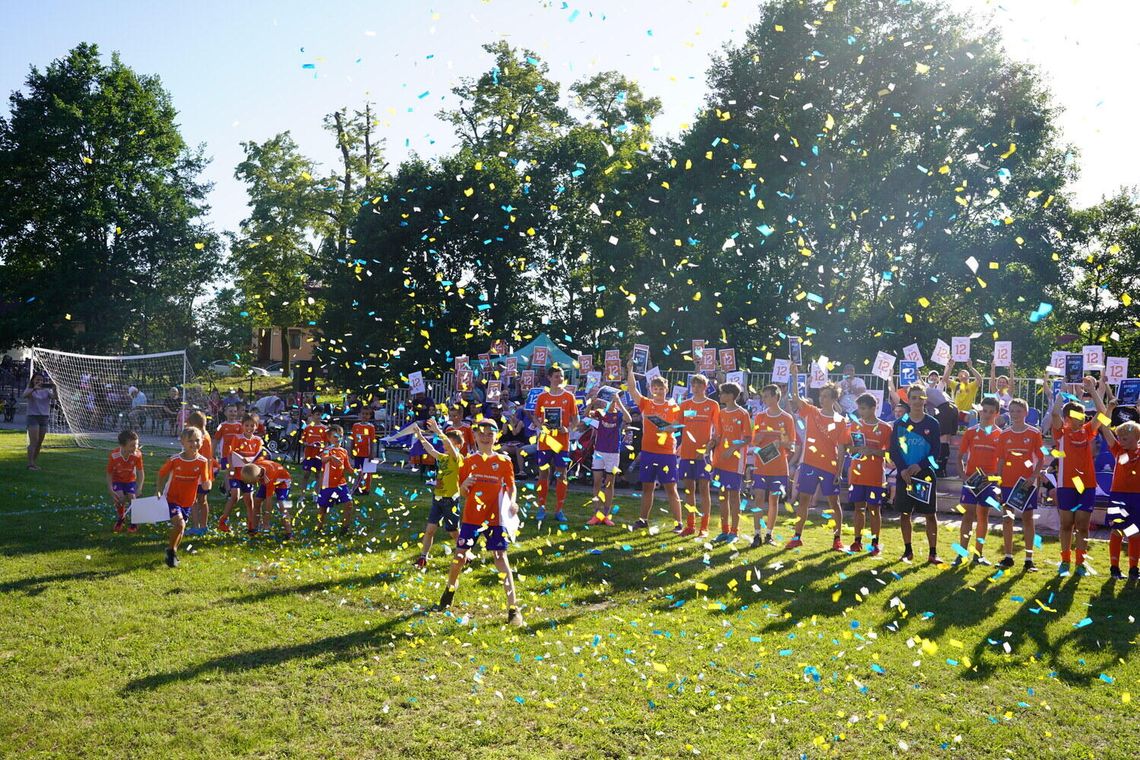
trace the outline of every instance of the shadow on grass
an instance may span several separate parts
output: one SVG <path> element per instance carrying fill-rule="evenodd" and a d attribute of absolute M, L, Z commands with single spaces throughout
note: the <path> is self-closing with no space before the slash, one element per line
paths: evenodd
<path fill-rule="evenodd" d="M 179 670 L 155 674 L 129 681 L 123 689 L 124 693 L 154 690 L 166 685 L 190 680 L 209 672 L 233 673 L 274 667 L 290 661 L 311 659 L 320 661 L 321 667 L 356 658 L 361 654 L 361 650 L 376 644 L 378 639 L 411 619 L 421 617 L 423 613 L 407 613 L 366 629 L 291 645 L 266 647 L 217 657 Z"/>
<path fill-rule="evenodd" d="M 65 583 L 89 581 L 102 581 L 121 575 L 135 569 L 134 567 L 115 570 L 91 570 L 30 577 L 13 580 L 0 583 L 0 594 L 16 592 L 22 592 L 28 596 L 36 596 L 45 592 L 52 586 Z"/>

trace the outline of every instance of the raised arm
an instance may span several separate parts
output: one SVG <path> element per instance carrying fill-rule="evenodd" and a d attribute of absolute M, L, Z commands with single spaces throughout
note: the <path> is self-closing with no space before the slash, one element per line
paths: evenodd
<path fill-rule="evenodd" d="M 436 459 L 443 457 L 444 453 L 436 449 L 418 426 L 413 429 L 414 434 L 424 448 L 428 455 Z M 445 449 L 450 441 L 446 436 L 442 436 L 445 442 Z"/>
<path fill-rule="evenodd" d="M 637 387 L 636 377 L 633 368 L 633 362 L 631 358 L 627 364 L 627 390 L 634 402 L 639 404 L 644 397 L 639 391 Z"/>
<path fill-rule="evenodd" d="M 632 423 L 632 415 L 621 400 L 619 396 L 615 396 L 613 400 L 616 404 L 622 415 L 624 425 Z"/>
<path fill-rule="evenodd" d="M 951 375 L 953 370 L 954 362 L 952 359 L 948 359 L 944 369 L 942 380 L 943 385 L 948 389 Z"/>
<path fill-rule="evenodd" d="M 788 397 L 789 405 L 793 412 L 798 412 L 800 408 L 801 404 L 811 404 L 807 400 L 802 398 L 800 395 L 798 384 L 798 366 L 794 363 L 790 363 L 789 368 Z"/>
<path fill-rule="evenodd" d="M 968 371 L 977 383 L 979 388 L 981 388 L 984 378 L 974 365 L 972 358 L 966 362 L 967 369 Z M 993 367 L 991 364 L 991 371 L 993 371 Z"/>

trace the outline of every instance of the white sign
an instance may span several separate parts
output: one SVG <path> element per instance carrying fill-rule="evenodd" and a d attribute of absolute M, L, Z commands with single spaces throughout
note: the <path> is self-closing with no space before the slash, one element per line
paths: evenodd
<path fill-rule="evenodd" d="M 1129 361 L 1127 357 L 1107 357 L 1106 362 L 1104 376 L 1107 381 L 1114 384 L 1118 384 L 1128 378 L 1128 369 Z"/>
<path fill-rule="evenodd" d="M 993 363 L 995 367 L 1007 367 L 1011 366 L 1012 358 L 1012 341 L 995 341 L 994 348 Z"/>
<path fill-rule="evenodd" d="M 884 389 L 870 389 L 866 391 L 876 399 L 877 407 L 880 413 L 884 410 Z"/>
<path fill-rule="evenodd" d="M 426 392 L 423 374 L 422 371 L 416 371 L 408 375 L 410 389 L 412 394 L 421 394 Z"/>
<path fill-rule="evenodd" d="M 659 366 L 655 366 L 648 369 L 644 374 L 645 378 L 647 382 L 657 377 L 661 377 L 661 372 Z"/>
<path fill-rule="evenodd" d="M 950 360 L 951 354 L 950 346 L 940 339 L 938 339 L 931 357 L 932 362 L 943 366 L 947 366 Z"/>
<path fill-rule="evenodd" d="M 585 392 L 588 394 L 595 388 L 601 385 L 602 373 L 599 371 L 589 371 L 586 376 Z"/>
<path fill-rule="evenodd" d="M 965 362 L 970 360 L 970 338 L 959 336 L 957 337 L 952 337 L 951 346 L 951 358 L 956 362 Z"/>
<path fill-rule="evenodd" d="M 170 516 L 168 503 L 164 497 L 160 496 L 136 498 L 132 501 L 130 507 L 130 519 L 132 524 L 150 524 L 168 521 Z"/>
<path fill-rule="evenodd" d="M 499 506 L 499 521 L 502 528 L 507 534 L 511 541 L 517 540 L 518 532 L 520 528 L 520 516 L 518 508 L 513 498 L 508 493 L 502 493 Z"/>
<path fill-rule="evenodd" d="M 746 390 L 745 377 L 745 373 L 742 371 L 734 371 L 726 373 L 725 377 L 727 382 L 735 384 L 743 390 Z"/>
<path fill-rule="evenodd" d="M 828 382 L 828 374 L 824 367 L 827 361 L 825 357 L 821 357 L 821 359 L 811 364 L 810 387 L 814 389 L 824 387 Z"/>
<path fill-rule="evenodd" d="M 680 385 L 682 386 L 674 386 L 671 394 L 674 401 L 678 403 L 682 402 L 688 389 L 686 386 Z"/>
<path fill-rule="evenodd" d="M 904 347 L 903 351 L 905 360 L 915 362 L 919 368 L 924 367 L 924 362 L 922 354 L 918 344 L 912 344 Z"/>
<path fill-rule="evenodd" d="M 1049 369 L 1056 370 L 1050 374 L 1055 374 L 1059 375 L 1064 374 L 1066 363 L 1067 352 L 1063 351 L 1053 351 L 1051 354 Z"/>
<path fill-rule="evenodd" d="M 369 474 L 378 473 L 378 465 L 380 460 L 376 459 L 366 459 L 361 469 L 363 473 Z"/>
<path fill-rule="evenodd" d="M 787 384 L 790 382 L 790 360 L 786 359 L 775 359 L 773 364 L 772 377 L 772 383 Z"/>
<path fill-rule="evenodd" d="M 892 379 L 894 372 L 895 356 L 882 351 L 878 351 L 872 369 L 872 375 L 888 381 Z"/>
<path fill-rule="evenodd" d="M 1084 359 L 1085 371 L 1102 370 L 1105 366 L 1105 353 L 1102 345 L 1088 345 L 1083 347 L 1082 352 Z"/>

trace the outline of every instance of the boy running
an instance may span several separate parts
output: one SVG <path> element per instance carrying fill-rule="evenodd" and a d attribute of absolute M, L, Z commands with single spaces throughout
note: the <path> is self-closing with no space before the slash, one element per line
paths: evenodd
<path fill-rule="evenodd" d="M 215 461 L 213 443 L 210 436 L 206 431 L 207 419 L 203 412 L 196 410 L 189 414 L 185 426 L 198 429 L 202 437 L 199 453 L 209 460 L 211 473 L 216 476 L 219 464 Z M 199 494 L 192 511 L 192 527 L 186 531 L 187 535 L 196 536 L 204 535 L 208 531 L 209 516 L 208 490 L 199 485 Z"/>
<path fill-rule="evenodd" d="M 494 443 L 498 430 L 498 424 L 492 419 L 480 419 L 475 424 L 477 452 L 465 458 L 459 469 L 459 492 L 464 504 L 456 554 L 451 565 L 446 587 L 436 608 L 446 610 L 452 603 L 460 575 L 469 557 L 469 551 L 477 546 L 480 534 L 484 537 L 487 549 L 493 553 L 494 563 L 503 581 L 508 608 L 507 624 L 522 628 L 525 623 L 518 609 L 513 574 L 507 555 L 507 535 L 500 521 L 503 509 L 510 509 L 512 515 L 517 512 L 513 463 L 508 456 L 494 451 Z"/>
<path fill-rule="evenodd" d="M 464 458 L 462 451 L 464 439 L 460 430 L 454 427 L 443 433 L 434 418 L 429 418 L 426 423 L 429 430 L 443 440 L 443 451 L 437 450 L 418 426 L 413 431 L 426 453 L 435 459 L 437 468 L 432 502 L 422 541 L 422 551 L 415 563 L 417 568 L 424 569 L 437 530 L 441 525 L 455 540 L 458 534 L 459 520 L 457 501 L 459 494 L 458 472 Z"/>
<path fill-rule="evenodd" d="M 168 547 L 166 551 L 166 563 L 171 569 L 179 566 L 177 551 L 182 538 L 191 507 L 197 499 L 199 486 L 204 485 L 208 491 L 212 486 L 209 460 L 200 454 L 201 434 L 196 428 L 185 427 L 180 436 L 182 452 L 172 457 L 159 469 L 156 494 L 164 497 L 168 505 L 171 524 Z"/>
<path fill-rule="evenodd" d="M 863 552 L 862 536 L 866 516 L 870 525 L 871 539 L 870 556 L 878 556 L 880 552 L 881 515 L 880 507 L 885 498 L 884 459 L 890 448 L 891 427 L 877 418 L 877 400 L 868 392 L 858 396 L 855 403 L 858 421 L 850 424 L 848 451 L 852 457 L 849 475 L 848 502 L 853 505 L 854 513 L 853 517 L 855 538 L 849 549 L 853 553 Z"/>
<path fill-rule="evenodd" d="M 342 525 L 339 535 L 346 536 L 353 525 L 354 507 L 348 484 L 348 477 L 355 474 L 348 455 L 342 446 L 343 428 L 338 425 L 333 425 L 328 428 L 328 446 L 321 451 L 319 458 L 321 465 L 317 501 L 318 513 L 317 532 L 323 531 L 329 507 L 333 503 L 343 505 Z"/>
<path fill-rule="evenodd" d="M 636 530 L 648 528 L 656 485 L 661 484 L 666 493 L 675 523 L 673 532 L 679 534 L 683 531 L 680 501 L 676 485 L 678 474 L 678 460 L 673 426 L 677 425 L 680 418 L 680 409 L 674 401 L 667 396 L 667 383 L 661 375 L 653 376 L 648 385 L 653 398 L 647 398 L 638 391 L 632 358 L 627 365 L 627 380 L 628 392 L 638 407 L 642 417 L 642 433 L 639 477 L 642 488 L 640 515 L 632 527 Z"/>
<path fill-rule="evenodd" d="M 717 425 L 720 408 L 717 403 L 706 395 L 709 380 L 699 372 L 691 377 L 692 397 L 680 403 L 682 428 L 680 446 L 680 477 L 685 495 L 686 526 L 680 535 L 690 536 L 696 533 L 695 522 L 697 498 L 699 494 L 702 510 L 701 530 L 707 532 L 711 511 L 711 499 L 710 484 L 712 468 L 708 462 L 710 451 L 710 440 Z"/>
<path fill-rule="evenodd" d="M 965 431 L 960 442 L 960 472 L 964 481 L 978 473 L 986 477 L 986 481 L 977 492 L 964 483 L 961 489 L 959 505 L 962 512 L 960 531 L 960 547 L 968 548 L 971 531 L 976 530 L 973 563 L 987 567 L 992 563 L 984 557 L 984 546 L 989 527 L 990 510 L 1000 503 L 995 492 L 995 483 L 1001 481 L 998 476 L 999 462 L 998 450 L 1002 431 L 996 423 L 1000 408 L 998 400 L 992 396 L 982 400 L 978 423 Z M 959 555 L 951 562 L 954 567 L 961 566 L 963 557 Z"/>
<path fill-rule="evenodd" d="M 767 518 L 764 524 L 764 537 L 760 539 L 760 511 L 754 512 L 755 529 L 752 543 L 753 547 L 773 543 L 772 532 L 775 527 L 780 502 L 789 496 L 790 468 L 789 460 L 794 456 L 797 437 L 795 421 L 792 415 L 781 408 L 782 392 L 777 384 L 767 384 L 761 391 L 761 399 L 765 409 L 755 415 L 752 421 L 753 434 L 752 447 L 752 495 L 758 511 L 761 504 L 767 504 Z M 765 452 L 762 458 L 761 449 Z"/>
<path fill-rule="evenodd" d="M 732 544 L 737 540 L 740 516 L 741 496 L 749 446 L 753 436 L 753 430 L 748 411 L 737 404 L 742 391 L 736 383 L 727 382 L 719 385 L 719 395 L 723 406 L 719 414 L 715 437 L 712 443 L 713 478 L 718 484 L 721 508 L 721 533 L 714 541 Z M 707 513 L 702 523 L 701 537 L 707 535 Z"/>
<path fill-rule="evenodd" d="M 797 474 L 797 520 L 794 537 L 786 546 L 790 549 L 802 546 L 802 533 L 807 520 L 809 507 L 818 491 L 823 491 L 835 521 L 835 529 L 832 548 L 836 551 L 845 551 L 841 536 L 843 516 L 838 489 L 839 472 L 843 457 L 842 449 L 848 442 L 847 426 L 837 414 L 838 389 L 830 383 L 821 388 L 819 393 L 820 407 L 816 407 L 799 394 L 797 374 L 799 368 L 793 363 L 790 368 L 789 397 L 792 411 L 800 416 L 805 426 L 805 441 L 802 461 Z"/>
<path fill-rule="evenodd" d="M 210 458 L 215 469 L 213 473 L 215 478 L 220 474 L 220 468 L 229 466 L 229 455 L 234 440 L 242 435 L 243 428 L 240 420 L 238 406 L 231 404 L 224 407 L 225 421 L 219 425 L 215 433 L 214 442 L 217 446 L 216 456 Z M 223 477 L 222 482 L 223 488 L 227 488 L 228 480 Z"/>
<path fill-rule="evenodd" d="M 360 409 L 358 422 L 354 423 L 351 429 L 353 464 L 358 473 L 356 485 L 356 492 L 359 496 L 369 492 L 371 486 L 372 474 L 363 472 L 365 463 L 372 455 L 373 445 L 376 439 L 376 430 L 372 420 L 372 407 L 365 406 Z"/>
<path fill-rule="evenodd" d="M 123 530 L 127 510 L 144 483 L 145 473 L 142 454 L 138 447 L 139 436 L 134 430 L 126 430 L 119 433 L 118 440 L 119 446 L 110 452 L 106 469 L 106 481 L 116 512 L 117 517 L 113 530 L 116 534 Z M 137 531 L 137 526 L 132 522 L 128 527 L 128 532 L 133 533 Z"/>
<path fill-rule="evenodd" d="M 895 488 L 895 507 L 901 514 L 901 529 L 904 542 L 904 553 L 900 560 L 909 564 L 914 558 L 912 543 L 912 513 L 925 515 L 925 528 L 929 547 L 928 564 L 939 565 L 943 563 L 937 554 L 937 475 L 939 471 L 935 458 L 940 442 L 940 428 L 938 422 L 924 411 L 926 396 L 922 386 L 911 385 L 907 392 L 909 411 L 893 424 L 890 446 L 890 456 L 897 469 L 897 478 Z M 923 492 L 928 498 L 919 498 Z"/>
<path fill-rule="evenodd" d="M 1011 423 L 999 438 L 998 453 L 1001 492 L 1004 500 L 1008 500 L 1010 493 L 1019 480 L 1023 478 L 1034 490 L 1022 512 L 1022 521 L 1025 550 L 1024 568 L 1028 572 L 1037 572 L 1034 562 L 1035 527 L 1034 520 L 1037 504 L 1037 490 L 1040 480 L 1040 472 L 1044 463 L 1042 434 L 1038 428 L 1025 424 L 1029 406 L 1024 399 L 1016 398 L 1010 401 L 1008 408 Z M 1005 555 L 999 566 L 1005 568 L 1013 568 L 1014 509 L 1003 507 L 1003 538 Z"/>
<path fill-rule="evenodd" d="M 556 498 L 557 510 L 555 518 L 558 522 L 565 522 L 564 505 L 568 487 L 566 475 L 570 460 L 569 445 L 569 431 L 578 421 L 577 402 L 573 394 L 563 386 L 563 370 L 555 365 L 548 373 L 548 388 L 538 396 L 533 416 L 535 427 L 540 430 L 538 438 L 537 465 L 539 469 L 537 489 L 538 493 L 538 508 L 534 519 L 539 522 L 545 519 L 549 484 L 552 473 L 556 481 Z M 558 424 L 552 425 L 548 420 L 558 418 Z"/>
<path fill-rule="evenodd" d="M 304 447 L 301 468 L 306 481 L 305 488 L 315 488 L 315 482 L 321 469 L 321 453 L 328 442 L 329 428 L 322 422 L 320 412 L 315 408 L 310 411 L 307 422 L 301 434 L 301 443 Z"/>

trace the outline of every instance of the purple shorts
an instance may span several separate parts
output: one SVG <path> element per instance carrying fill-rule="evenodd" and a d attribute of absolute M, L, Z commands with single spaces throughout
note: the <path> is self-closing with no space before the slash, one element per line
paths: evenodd
<path fill-rule="evenodd" d="M 302 471 L 309 473 L 309 472 L 314 473 L 319 472 L 322 468 L 321 458 L 317 457 L 311 457 L 309 458 L 304 458 L 301 463 Z"/>
<path fill-rule="evenodd" d="M 753 472 L 752 483 L 752 487 L 753 493 L 762 492 L 769 494 L 775 493 L 783 496 L 787 496 L 789 481 L 788 476 L 774 475 L 760 475 Z"/>
<path fill-rule="evenodd" d="M 363 468 L 365 462 L 368 461 L 369 457 L 363 456 L 353 456 L 353 468 L 359 471 Z"/>
<path fill-rule="evenodd" d="M 241 494 L 253 493 L 255 485 L 246 483 L 242 479 L 229 478 L 228 483 L 230 490 L 238 489 Z"/>
<path fill-rule="evenodd" d="M 679 466 L 679 480 L 711 480 L 712 474 L 712 468 L 710 468 L 704 459 L 681 459 Z"/>
<path fill-rule="evenodd" d="M 340 504 L 347 502 L 351 502 L 351 497 L 349 493 L 347 485 L 333 487 L 320 489 L 317 498 L 317 504 L 320 509 L 325 510 L 333 503 Z"/>
<path fill-rule="evenodd" d="M 180 516 L 184 522 L 190 519 L 191 509 L 188 507 L 182 507 L 168 501 L 169 515 L 170 519 L 173 520 Z"/>
<path fill-rule="evenodd" d="M 740 492 L 742 490 L 743 476 L 737 472 L 724 470 L 719 468 L 715 468 L 712 474 L 713 485 L 723 490 Z"/>
<path fill-rule="evenodd" d="M 1114 492 L 1110 496 L 1107 519 L 1108 527 L 1122 532 L 1131 525 L 1140 528 L 1140 493 Z"/>
<path fill-rule="evenodd" d="M 886 486 L 879 487 L 851 484 L 848 490 L 848 502 L 852 504 L 865 504 L 871 506 L 879 506 L 885 501 L 886 495 Z"/>
<path fill-rule="evenodd" d="M 1056 491 L 1056 503 L 1058 511 L 1083 512 L 1092 512 L 1095 504 L 1095 487 L 1089 487 L 1079 494 L 1075 488 L 1067 487 L 1058 487 Z"/>
<path fill-rule="evenodd" d="M 274 487 L 275 498 L 278 503 L 289 499 L 290 493 L 290 485 L 284 485 Z M 259 499 L 265 499 L 267 495 L 267 490 L 265 485 L 259 485 L 255 493 L 255 497 Z"/>
<path fill-rule="evenodd" d="M 137 484 L 136 480 L 131 482 L 112 482 L 112 490 L 127 495 L 135 496 L 137 492 Z"/>
<path fill-rule="evenodd" d="M 556 452 L 549 449 L 538 449 L 536 457 L 537 466 L 541 469 L 544 466 L 548 465 L 550 470 L 563 470 L 569 467 L 570 461 L 570 457 L 567 451 Z"/>
<path fill-rule="evenodd" d="M 989 482 L 982 489 L 975 494 L 972 490 L 965 486 L 961 487 L 960 502 L 961 505 L 978 505 L 991 507 L 995 504 L 1000 502 L 1000 498 L 996 495 L 994 482 Z"/>
<path fill-rule="evenodd" d="M 643 451 L 640 456 L 640 483 L 651 483 L 655 482 L 661 484 L 676 483 L 679 474 L 678 459 L 676 455 L 653 453 Z"/>
<path fill-rule="evenodd" d="M 456 546 L 461 550 L 467 550 L 475 547 L 478 543 L 480 534 L 484 537 L 486 548 L 491 551 L 504 551 L 509 547 L 506 533 L 502 526 L 485 526 L 467 523 L 461 523 Z"/>
<path fill-rule="evenodd" d="M 797 489 L 799 493 L 815 494 L 817 488 L 822 490 L 824 497 L 837 496 L 839 492 L 836 475 L 805 464 L 800 464 L 797 480 Z"/>

